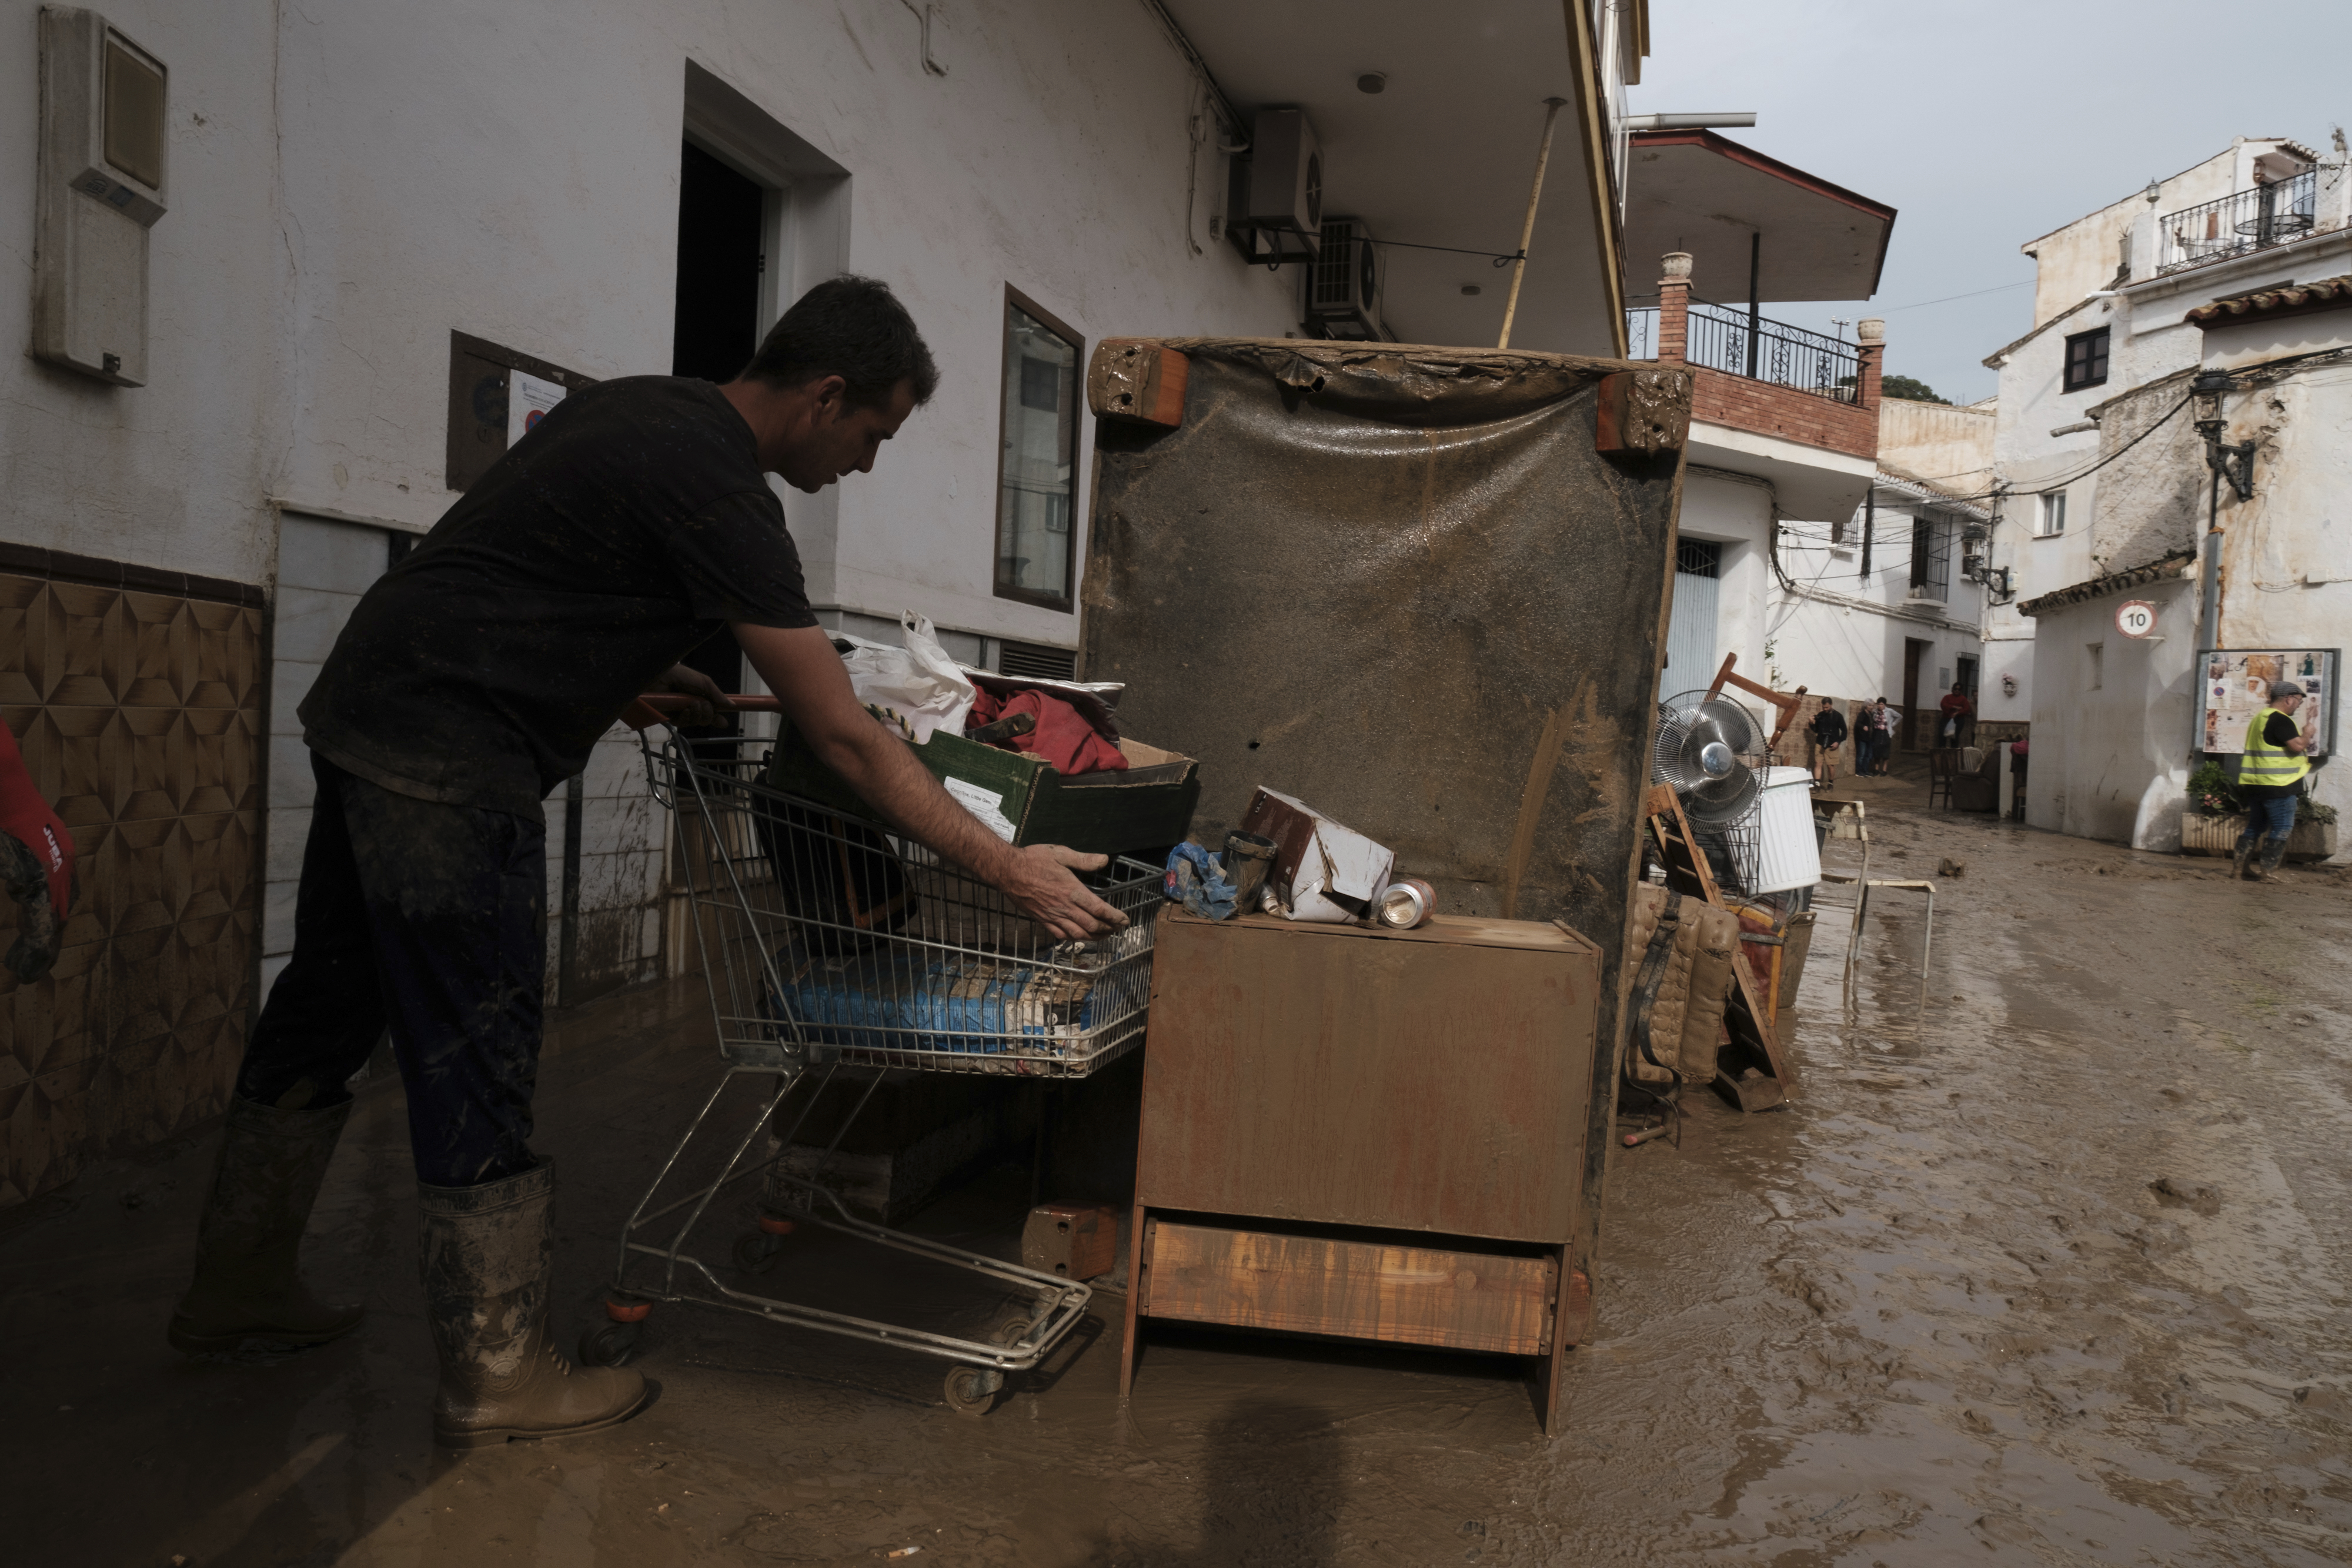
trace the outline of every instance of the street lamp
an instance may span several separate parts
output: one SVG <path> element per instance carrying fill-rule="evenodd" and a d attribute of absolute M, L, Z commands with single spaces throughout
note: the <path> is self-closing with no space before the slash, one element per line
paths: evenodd
<path fill-rule="evenodd" d="M 2195 408 L 2194 424 L 2206 445 L 2209 469 L 2229 482 L 2240 501 L 2251 500 L 2252 492 L 2252 475 L 2256 444 L 2251 441 L 2230 444 L 2221 439 L 2226 426 L 2221 400 L 2231 385 L 2230 374 L 2221 370 L 2201 370 L 2191 382 L 2191 394 Z"/>

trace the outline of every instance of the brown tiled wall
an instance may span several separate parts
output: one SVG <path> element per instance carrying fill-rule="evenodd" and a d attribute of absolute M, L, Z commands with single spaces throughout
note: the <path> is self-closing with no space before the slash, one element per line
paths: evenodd
<path fill-rule="evenodd" d="M 91 1161 L 153 1145 L 223 1109 L 253 1006 L 260 890 L 257 849 L 261 789 L 263 614 L 257 591 L 226 584 L 218 599 L 0 572 L 0 717 L 16 736 L 35 780 L 74 834 L 79 890 L 53 975 L 27 987 L 0 970 L 0 1207 L 62 1184 Z M 0 909 L 0 946 L 14 939 L 14 908 Z"/>

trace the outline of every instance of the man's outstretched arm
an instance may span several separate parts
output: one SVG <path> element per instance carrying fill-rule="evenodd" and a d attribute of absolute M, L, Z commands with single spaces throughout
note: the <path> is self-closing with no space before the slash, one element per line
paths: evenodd
<path fill-rule="evenodd" d="M 1127 925 L 1125 916 L 1079 883 L 1071 870 L 1099 870 L 1108 857 L 1043 845 L 1017 848 L 1001 841 L 951 798 L 901 739 L 870 716 L 856 698 L 841 659 L 823 628 L 781 629 L 735 622 L 733 632 L 752 664 L 818 758 L 835 772 L 889 824 L 1010 895 L 1057 939 L 1089 936 Z"/>

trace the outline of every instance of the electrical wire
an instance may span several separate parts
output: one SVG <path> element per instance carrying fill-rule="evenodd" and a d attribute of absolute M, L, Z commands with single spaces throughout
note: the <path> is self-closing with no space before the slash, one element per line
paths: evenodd
<path fill-rule="evenodd" d="M 1992 287 L 1900 307 L 1884 308 L 1880 314 L 1891 314 L 1905 310 L 1927 307 L 2033 285 L 2038 279 L 2026 279 Z"/>

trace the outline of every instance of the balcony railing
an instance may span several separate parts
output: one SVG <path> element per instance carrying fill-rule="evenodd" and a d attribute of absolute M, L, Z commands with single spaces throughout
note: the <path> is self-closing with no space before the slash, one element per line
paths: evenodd
<path fill-rule="evenodd" d="M 1753 332 L 1747 311 L 1691 298 L 1686 319 L 1686 362 L 1849 403 L 1858 402 L 1859 356 L 1855 346 L 1840 340 L 1767 319 L 1758 319 Z M 1627 310 L 1629 351 L 1634 359 L 1654 359 L 1657 353 L 1657 307 L 1643 307 Z"/>
<path fill-rule="evenodd" d="M 2162 216 L 2158 221 L 2158 273 L 2169 273 L 2286 243 L 2310 234 L 2316 225 L 2317 172 L 2315 168 L 2284 181 L 2272 183 Z"/>

